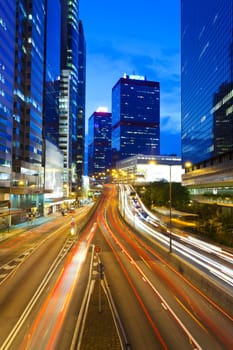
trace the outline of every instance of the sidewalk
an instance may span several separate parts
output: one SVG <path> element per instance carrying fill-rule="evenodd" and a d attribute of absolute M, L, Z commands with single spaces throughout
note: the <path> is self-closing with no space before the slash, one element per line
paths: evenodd
<path fill-rule="evenodd" d="M 35 219 L 34 222 L 28 222 L 28 221 L 21 223 L 17 225 L 12 225 L 9 229 L 7 228 L 0 230 L 0 241 L 7 239 L 12 236 L 32 229 L 57 218 L 57 215 L 49 215 L 51 216 L 43 217 L 44 216 Z"/>

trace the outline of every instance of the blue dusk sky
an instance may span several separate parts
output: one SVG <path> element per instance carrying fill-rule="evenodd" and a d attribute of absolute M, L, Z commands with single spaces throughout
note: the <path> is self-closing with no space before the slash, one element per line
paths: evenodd
<path fill-rule="evenodd" d="M 128 0 L 93 0 L 80 0 L 80 18 L 83 23 L 87 48 L 86 119 L 101 106 L 106 106 L 111 113 L 111 98 L 112 88 L 124 73 L 131 74 L 144 75 L 148 80 L 160 82 L 160 114 L 161 154 L 175 154 L 180 155 L 181 151 L 180 131 L 181 127 L 180 102 L 180 0 L 161 1 L 157 0 L 146 0 L 142 1 Z"/>

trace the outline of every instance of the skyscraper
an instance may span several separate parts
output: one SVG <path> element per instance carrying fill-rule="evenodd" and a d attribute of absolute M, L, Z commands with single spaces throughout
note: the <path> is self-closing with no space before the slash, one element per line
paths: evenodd
<path fill-rule="evenodd" d="M 207 201 L 228 207 L 232 206 L 233 184 L 233 54 L 233 42 L 232 38 L 233 26 L 233 5 L 232 0 L 181 0 L 181 106 L 182 128 L 182 160 L 187 172 L 182 177 L 183 184 L 189 187 L 191 193 L 197 201 Z"/>
<path fill-rule="evenodd" d="M 43 137 L 42 133 L 43 121 L 43 103 L 44 81 L 45 38 L 45 0 L 35 0 L 31 1 L 16 1 L 16 29 L 15 52 L 14 81 L 14 87 L 13 96 L 14 100 L 13 117 L 12 161 L 12 175 L 11 198 L 14 206 L 26 209 L 34 207 L 38 207 L 42 208 L 43 198 L 44 170 L 43 172 Z"/>
<path fill-rule="evenodd" d="M 16 44 L 15 59 L 16 68 L 15 71 L 14 100 L 13 135 L 13 169 L 17 172 L 22 168 L 30 170 L 34 167 L 35 171 L 42 165 L 42 121 L 43 99 L 44 67 L 45 28 L 44 24 L 45 20 L 45 2 L 40 0 L 33 0 L 31 7 L 27 1 L 17 2 Z"/>
<path fill-rule="evenodd" d="M 149 81 L 143 76 L 125 75 L 124 77 L 119 79 L 119 80 L 112 89 L 112 138 L 113 160 L 114 164 L 117 160 L 121 160 L 138 154 L 153 155 L 160 155 L 160 86 L 159 82 Z"/>
<path fill-rule="evenodd" d="M 105 173 L 111 166 L 111 130 L 112 124 L 111 117 L 111 113 L 107 112 L 103 110 L 98 110 L 93 113 L 90 117 L 88 121 L 88 176 L 97 176 L 101 173 Z"/>
<path fill-rule="evenodd" d="M 233 6 L 231 0 L 208 0 L 204 1 L 198 0 L 181 0 L 181 28 L 182 32 L 181 51 L 181 63 L 182 67 L 181 76 L 181 88 L 182 136 L 182 156 L 184 162 L 190 161 L 194 164 L 205 161 L 224 153 L 233 150 L 233 61 L 233 43 L 232 39 L 233 23 Z"/>
<path fill-rule="evenodd" d="M 9 200 L 9 192 L 11 176 L 12 154 L 12 143 L 13 121 L 12 117 L 13 113 L 14 67 L 14 62 L 15 58 L 14 54 L 15 42 L 15 37 L 16 5 L 14 1 L 2 1 L 0 4 L 0 39 L 1 43 L 0 48 L 0 150 L 1 148 L 0 157 L 0 187 L 5 188 L 0 194 L 0 201 L 3 205 L 5 201 Z"/>
<path fill-rule="evenodd" d="M 54 143 L 58 148 L 59 144 L 59 108 L 60 68 L 61 32 L 61 0 L 47 0 L 46 23 L 46 37 L 45 70 L 44 106 L 43 133 L 43 137 L 49 140 Z"/>
<path fill-rule="evenodd" d="M 55 145 L 59 148 L 59 117 L 60 119 L 59 110 L 60 85 L 60 76 L 58 80 L 45 81 L 45 85 L 44 108 L 44 116 L 43 131 L 43 135 L 44 139 L 50 140 Z"/>
<path fill-rule="evenodd" d="M 85 148 L 85 113 L 86 91 L 86 45 L 84 31 L 81 19 L 79 22 L 79 54 L 78 77 L 78 110 L 77 133 L 77 184 L 79 188 L 82 184 L 82 177 L 84 174 L 84 164 L 85 154 L 84 156 Z"/>
<path fill-rule="evenodd" d="M 66 197 L 68 197 L 71 190 L 72 176 L 72 151 L 71 153 L 72 145 L 72 115 L 71 111 L 72 107 L 71 92 L 71 79 L 69 70 L 62 70 L 60 80 L 59 105 L 59 147 L 62 151 L 64 155 L 64 182 Z"/>
<path fill-rule="evenodd" d="M 85 42 L 83 28 L 79 18 L 79 0 L 74 0 L 70 1 L 66 0 L 62 0 L 61 15 L 61 63 L 61 70 L 70 70 L 70 97 L 71 107 L 70 111 L 71 115 L 71 122 L 72 142 L 70 148 L 72 162 L 71 167 L 72 191 L 77 191 L 78 176 L 80 176 L 80 172 L 78 168 L 83 157 L 84 151 L 84 145 L 80 148 L 80 142 L 83 136 L 83 130 L 84 126 L 83 119 L 85 115 L 84 111 L 85 101 L 85 94 L 82 93 L 85 79 L 84 80 L 85 66 Z M 81 86 L 82 91 L 78 92 Z M 83 164 L 81 164 L 82 170 L 83 172 Z M 81 59 L 81 67 L 79 61 Z M 81 77 L 79 81 L 79 73 Z M 79 151 L 81 155 L 78 154 Z"/>

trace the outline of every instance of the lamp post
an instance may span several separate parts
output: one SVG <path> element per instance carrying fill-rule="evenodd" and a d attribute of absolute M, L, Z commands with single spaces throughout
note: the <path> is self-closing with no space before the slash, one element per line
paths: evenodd
<path fill-rule="evenodd" d="M 172 250 L 172 235 L 171 231 L 172 225 L 172 219 L 171 221 L 172 215 L 172 189 L 171 174 L 171 170 L 172 166 L 173 165 L 169 164 L 169 251 L 171 254 Z"/>
<path fill-rule="evenodd" d="M 9 232 L 11 225 L 11 208 L 12 204 L 11 201 L 11 194 L 12 178 L 12 173 L 10 174 L 9 185 L 9 194 L 8 209 L 8 232 Z"/>
<path fill-rule="evenodd" d="M 8 213 L 9 217 L 8 222 L 8 232 L 9 232 L 11 225 L 11 197 L 8 202 Z"/>

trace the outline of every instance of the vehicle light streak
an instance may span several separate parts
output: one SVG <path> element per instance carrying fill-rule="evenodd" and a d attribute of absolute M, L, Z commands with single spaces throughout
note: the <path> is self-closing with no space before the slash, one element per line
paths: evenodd
<path fill-rule="evenodd" d="M 198 239 L 187 234 L 186 235 L 182 237 L 183 236 L 178 235 L 173 232 L 173 234 L 172 232 L 173 237 L 177 237 L 181 240 L 198 248 L 201 250 L 215 255 L 222 259 L 223 259 L 231 264 L 233 264 L 233 255 L 229 252 L 222 249 L 222 248 L 215 245 Z M 134 220 L 134 213 L 132 213 L 132 208 L 129 204 L 128 198 L 127 197 L 127 192 L 130 192 L 131 189 L 129 187 L 126 193 L 122 187 L 122 194 L 121 199 L 124 195 L 125 213 L 126 213 L 128 218 L 132 221 Z M 146 208 L 138 196 L 137 198 L 138 203 L 139 202 L 140 206 L 144 212 L 148 215 L 147 220 L 152 224 L 154 220 L 155 226 L 159 227 L 157 225 L 160 221 L 157 217 Z M 142 220 L 138 218 L 137 223 L 138 225 L 138 222 Z"/>
<path fill-rule="evenodd" d="M 213 258 L 204 256 L 204 255 L 174 240 L 173 241 L 173 247 L 175 251 L 183 255 L 214 275 L 227 284 L 233 287 L 233 268 L 229 268 L 215 261 Z M 151 228 L 144 222 L 137 217 L 133 219 L 136 227 L 142 230 L 146 233 L 152 236 L 165 245 L 169 247 L 169 237 L 167 237 L 163 234 Z M 207 243 L 203 242 L 203 248 L 202 250 L 208 253 L 221 253 L 222 257 L 222 252 L 219 248 Z M 187 243 L 187 241 L 194 244 L 201 249 L 202 247 L 202 241 L 199 241 L 199 244 L 197 244 L 198 240 L 190 237 L 186 238 L 179 236 L 179 238 Z M 230 252 L 227 257 L 226 254 L 223 255 L 225 260 L 228 259 L 228 262 L 233 263 L 233 258 L 232 260 Z M 125 212 L 130 217 L 132 222 L 132 213 L 128 208 Z"/>
<path fill-rule="evenodd" d="M 196 246 L 202 250 L 204 250 L 208 252 L 216 255 L 227 261 L 232 264 L 233 262 L 233 254 L 230 253 L 222 250 L 222 248 L 209 243 L 204 242 L 197 239 L 195 237 L 187 236 L 187 239 L 184 241 L 190 241 L 192 245 Z"/>
<path fill-rule="evenodd" d="M 109 212 L 108 218 L 111 218 L 112 214 L 111 227 L 114 227 L 124 240 L 126 240 L 137 250 L 139 255 L 141 256 L 140 252 L 146 252 L 147 250 L 153 255 L 154 255 L 172 270 L 176 273 L 189 285 L 199 294 L 205 299 L 216 309 L 228 319 L 232 321 L 231 316 L 222 310 L 222 309 L 191 283 L 182 275 L 173 268 L 160 256 L 149 246 L 142 240 L 141 240 L 139 235 L 135 235 L 130 232 L 130 229 L 127 229 L 127 235 L 121 219 L 120 221 L 117 214 L 116 216 L 116 207 L 114 212 L 113 210 L 114 206 L 111 206 L 112 213 Z M 211 329 L 213 334 L 217 334 L 219 339 L 226 348 L 232 349 L 232 339 L 230 335 L 225 333 L 221 328 L 215 326 L 216 325 L 208 315 L 208 314 L 203 313 L 201 309 L 197 307 L 194 313 L 191 313 L 193 319 L 196 319 L 194 315 L 198 314 L 201 320 L 205 320 L 203 324 L 208 325 L 208 329 Z M 153 270 L 155 267 L 146 256 L 147 255 L 143 253 L 143 257 L 145 261 L 149 262 Z M 150 231 L 150 227 L 147 227 L 144 222 L 138 219 L 138 223 L 146 226 Z M 153 236 L 153 232 L 156 232 L 155 237 L 156 237 L 157 232 L 151 229 L 149 236 Z M 135 244 L 136 240 L 141 248 L 137 249 Z M 165 237 L 167 236 L 161 235 L 162 240 L 167 238 Z M 143 235 L 148 235 L 143 229 Z M 122 228 L 122 232 L 118 229 L 121 227 Z M 200 326 L 198 319 L 197 320 L 198 322 L 195 322 Z M 194 305 L 192 301 L 192 310 Z M 160 304 L 165 308 L 163 303 Z M 177 295 L 175 288 L 175 295 Z M 184 305 L 184 311 L 186 308 Z M 187 256 L 189 257 L 189 253 Z M 131 239 L 128 238 L 131 237 Z"/>
<path fill-rule="evenodd" d="M 207 270 L 212 274 L 214 274 L 220 278 L 220 279 L 226 283 L 231 286 L 233 286 L 233 280 L 232 275 L 233 277 L 233 272 L 231 269 L 227 268 L 220 264 L 207 257 L 204 256 L 199 253 L 194 251 L 191 249 L 187 247 L 181 246 L 176 242 L 175 246 L 177 251 L 184 255 L 189 259 L 193 261 L 198 265 Z"/>
<path fill-rule="evenodd" d="M 157 258 L 167 266 L 175 273 L 179 275 L 185 282 L 186 283 L 192 287 L 192 289 L 193 289 L 205 299 L 216 309 L 227 318 L 231 321 L 233 321 L 232 317 L 228 314 L 221 308 L 209 298 L 200 290 L 196 287 L 188 280 L 182 275 L 176 271 L 177 270 L 170 265 L 159 255 L 149 246 L 137 236 L 134 236 L 134 239 L 136 239 L 140 245 L 141 246 L 143 247 L 143 251 L 149 251 L 150 253 L 151 254 Z M 115 217 L 114 221 L 117 222 L 117 217 Z M 227 337 L 223 337 L 222 340 L 224 344 L 224 339 Z M 120 223 L 120 222 L 119 219 L 117 224 Z"/>
<path fill-rule="evenodd" d="M 111 225 L 115 225 L 117 232 L 119 232 L 123 238 L 129 242 L 139 253 L 139 249 L 137 249 L 134 241 L 136 240 L 138 242 L 139 246 L 143 247 L 142 249 L 144 260 L 150 263 L 150 260 L 148 260 L 146 252 L 148 250 L 149 252 L 167 265 L 166 261 L 153 251 L 154 250 L 143 241 L 142 241 L 138 235 L 132 235 L 128 229 L 126 234 L 121 221 L 116 214 L 116 212 L 112 212 L 112 216 L 113 214 Z M 232 346 L 232 342 L 231 338 L 227 336 L 218 328 L 216 326 L 208 316 L 202 312 L 202 310 L 195 306 L 197 313 L 202 320 L 205 320 L 205 324 L 208 324 L 208 328 L 212 329 L 213 334 L 218 334 L 218 338 L 221 339 L 222 344 L 231 350 Z M 197 293 L 201 295 L 215 308 L 220 311 L 220 313 L 225 315 L 225 317 L 232 321 L 232 318 L 227 314 L 217 305 L 210 299 L 204 294 L 181 275 L 178 273 L 181 278 L 194 289 Z M 181 293 L 173 284 L 174 294 Z M 167 266 L 176 273 L 178 272 L 169 265 Z M 118 227 L 122 227 L 123 231 L 121 234 Z M 154 271 L 155 266 L 150 264 Z M 129 237 L 133 236 L 133 242 Z M 167 281 L 169 286 L 171 282 Z M 183 294 L 182 297 L 186 297 Z M 107 216 L 110 218 L 110 215 Z"/>
<path fill-rule="evenodd" d="M 168 350 L 168 348 L 164 340 L 160 334 L 147 309 L 144 304 L 133 283 L 127 271 L 116 252 L 113 246 L 110 241 L 106 236 L 106 232 L 110 233 L 111 237 L 113 235 L 107 228 L 103 223 L 103 219 L 99 219 L 98 223 L 105 233 L 105 237 L 115 256 L 130 285 L 137 299 L 147 318 L 152 328 L 160 342 L 164 350 Z M 128 257 L 129 258 L 130 257 L 129 253 L 124 250 L 126 249 L 122 249 L 122 251 L 124 251 Z M 121 246 L 120 242 L 116 240 L 116 243 L 120 246 Z M 135 263 L 133 259 L 131 257 L 130 261 L 131 263 L 131 261 Z"/>
<path fill-rule="evenodd" d="M 194 320 L 199 326 L 201 328 L 207 333 L 208 333 L 207 329 L 200 323 L 202 322 L 198 322 L 200 321 L 195 317 L 194 316 L 185 306 L 176 296 L 177 303 L 178 302 L 185 311 L 188 315 L 189 314 L 190 317 L 194 319 Z"/>
<path fill-rule="evenodd" d="M 99 223 L 100 227 L 106 226 L 104 232 L 108 231 L 108 232 L 114 240 L 115 242 L 125 254 L 129 260 L 129 261 L 133 263 L 133 265 L 137 271 L 141 276 L 146 283 L 150 286 L 153 291 L 157 296 L 163 305 L 164 305 L 171 315 L 176 321 L 192 343 L 195 347 L 195 349 L 199 350 L 203 349 L 201 347 L 195 339 L 175 313 L 162 296 L 159 292 L 150 281 L 130 254 L 117 238 L 113 233 L 108 226 L 107 222 L 104 222 L 104 219 L 100 219 L 98 223 Z M 113 251 L 114 254 L 122 267 L 122 268 L 125 272 L 125 269 L 122 263 L 116 253 L 112 245 L 109 240 L 109 239 L 106 238 Z M 132 282 L 130 279 L 130 284 L 132 284 Z"/>
<path fill-rule="evenodd" d="M 59 332 L 63 324 L 64 320 L 70 301 L 73 296 L 75 286 L 79 278 L 80 274 L 85 258 L 96 228 L 96 222 L 89 233 L 87 233 L 84 240 L 80 242 L 72 251 L 62 271 L 61 272 L 56 284 L 47 298 L 28 334 L 24 342 L 21 347 L 22 350 L 29 349 L 33 350 L 36 349 L 54 349 L 58 338 Z"/>

